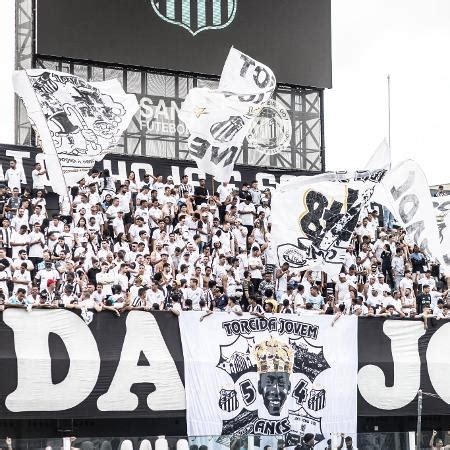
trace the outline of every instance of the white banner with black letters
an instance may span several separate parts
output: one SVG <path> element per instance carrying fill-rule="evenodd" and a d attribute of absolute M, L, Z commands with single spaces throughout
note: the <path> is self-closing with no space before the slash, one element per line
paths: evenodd
<path fill-rule="evenodd" d="M 28 70 L 14 72 L 13 81 L 15 91 L 23 100 L 30 120 L 39 135 L 46 158 L 46 164 L 54 192 L 67 196 L 67 187 L 76 184 L 94 166 L 95 162 L 101 160 L 109 150 L 116 146 L 123 132 L 128 126 L 138 107 L 137 101 L 134 95 L 126 94 L 118 80 L 112 80 L 96 83 L 89 83 L 75 75 L 47 70 Z"/>
<path fill-rule="evenodd" d="M 272 240 L 277 252 L 280 265 L 287 262 L 291 267 L 323 271 L 332 277 L 337 275 L 341 270 L 345 254 L 360 216 L 368 209 L 375 185 L 384 177 L 386 170 L 367 170 L 351 173 L 343 172 L 323 174 L 311 177 L 300 177 L 291 183 L 280 186 L 273 197 L 272 204 Z"/>
<path fill-rule="evenodd" d="M 357 420 L 355 383 L 357 375 L 357 319 L 353 317 L 342 317 L 332 326 L 333 317 L 280 314 L 260 318 L 246 314 L 240 317 L 222 313 L 216 313 L 199 322 L 200 312 L 180 315 L 180 328 L 185 364 L 185 380 L 188 434 L 192 436 L 219 436 L 216 443 L 226 445 L 230 438 L 249 434 L 282 437 L 288 447 L 297 445 L 305 434 L 312 433 L 316 443 L 329 439 L 331 433 L 355 434 Z"/>
<path fill-rule="evenodd" d="M 406 230 L 409 242 L 417 244 L 428 258 L 444 263 L 438 228 L 436 221 L 428 184 L 425 174 L 417 163 L 411 160 L 405 160 L 386 174 L 381 184 L 384 189 L 382 193 L 383 197 L 377 196 L 377 200 L 389 209 L 396 219 L 399 226 Z"/>
<path fill-rule="evenodd" d="M 276 86 L 276 79 L 271 69 L 232 47 L 224 66 L 218 89 L 195 88 L 190 91 L 182 105 L 179 115 L 180 119 L 184 121 L 190 133 L 188 144 L 190 153 L 200 169 L 214 176 L 217 181 L 229 181 L 236 160 L 243 142 L 252 125 L 253 120 L 270 98 Z"/>

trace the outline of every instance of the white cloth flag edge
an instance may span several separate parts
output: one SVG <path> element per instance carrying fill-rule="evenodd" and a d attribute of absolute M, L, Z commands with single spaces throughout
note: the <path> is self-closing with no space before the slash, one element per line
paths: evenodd
<path fill-rule="evenodd" d="M 420 243 L 413 239 L 413 242 L 420 246 L 426 240 L 433 245 L 428 247 L 430 253 L 426 255 L 435 259 L 444 264 L 442 250 L 439 244 L 439 233 L 436 220 L 434 214 L 434 209 L 430 192 L 426 176 L 421 167 L 414 160 L 408 159 L 399 163 L 396 167 L 389 171 L 381 182 L 378 190 L 383 193 L 377 196 L 377 201 L 382 200 L 382 204 L 388 208 L 394 216 L 398 224 L 404 229 L 409 223 L 405 223 L 393 198 L 391 191 L 394 187 L 402 184 L 402 181 L 398 179 L 400 172 L 408 165 L 412 165 L 411 169 L 421 176 L 424 183 L 420 183 L 426 187 L 423 193 L 418 190 L 419 183 L 415 182 L 413 193 L 422 201 L 424 206 L 422 214 L 423 218 L 427 220 L 427 225 L 425 228 L 427 235 L 432 239 L 424 238 Z M 419 187 L 423 190 L 423 186 Z"/>
<path fill-rule="evenodd" d="M 26 109 L 28 117 L 34 128 L 39 130 L 39 136 L 41 140 L 43 152 L 45 153 L 45 162 L 48 174 L 52 174 L 51 184 L 54 192 L 62 196 L 67 196 L 68 192 L 62 167 L 48 127 L 47 122 L 44 118 L 40 104 L 35 92 L 31 84 L 27 71 L 26 70 L 14 71 L 12 80 L 15 92 L 21 99 Z"/>
<path fill-rule="evenodd" d="M 12 79 L 14 90 L 21 98 L 26 108 L 29 119 L 41 139 L 47 171 L 49 173 L 52 186 L 54 192 L 62 196 L 67 196 L 68 184 L 72 185 L 80 180 L 87 174 L 88 170 L 75 172 L 70 173 L 70 183 L 67 183 L 67 178 L 60 160 L 60 157 L 53 141 L 47 120 L 44 115 L 41 105 L 31 82 L 30 76 L 36 76 L 44 72 L 48 72 L 61 77 L 71 77 L 75 79 L 81 79 L 85 83 L 92 86 L 100 91 L 103 95 L 107 95 L 116 100 L 119 96 L 124 104 L 126 116 L 119 127 L 119 133 L 116 134 L 115 144 L 108 147 L 110 149 L 116 146 L 121 136 L 128 126 L 139 107 L 135 95 L 126 93 L 121 84 L 117 79 L 112 79 L 99 82 L 89 82 L 78 76 L 67 73 L 52 70 L 42 69 L 27 69 L 29 70 L 14 71 Z M 95 161 L 101 161 L 107 153 L 107 150 L 97 155 L 90 155 L 90 158 Z"/>

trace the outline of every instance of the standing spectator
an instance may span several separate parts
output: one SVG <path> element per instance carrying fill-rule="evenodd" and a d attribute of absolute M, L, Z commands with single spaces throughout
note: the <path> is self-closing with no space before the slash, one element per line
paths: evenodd
<path fill-rule="evenodd" d="M 16 188 L 21 193 L 21 184 L 25 184 L 26 180 L 23 168 L 17 168 L 17 161 L 13 159 L 10 162 L 10 167 L 6 170 L 5 175 L 5 180 L 10 190 L 12 191 Z"/>
<path fill-rule="evenodd" d="M 47 172 L 46 170 L 42 168 L 41 162 L 37 162 L 34 166 L 32 173 L 33 193 L 36 193 L 38 190 L 45 191 L 45 184 L 46 178 L 45 176 Z"/>

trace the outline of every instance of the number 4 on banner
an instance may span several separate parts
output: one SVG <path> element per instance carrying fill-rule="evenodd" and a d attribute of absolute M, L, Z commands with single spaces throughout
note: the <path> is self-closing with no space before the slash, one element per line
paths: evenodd
<path fill-rule="evenodd" d="M 296 401 L 300 406 L 306 400 L 308 392 L 307 390 L 308 382 L 304 380 L 300 380 L 298 384 L 296 386 L 293 392 L 293 396 L 296 400 Z"/>

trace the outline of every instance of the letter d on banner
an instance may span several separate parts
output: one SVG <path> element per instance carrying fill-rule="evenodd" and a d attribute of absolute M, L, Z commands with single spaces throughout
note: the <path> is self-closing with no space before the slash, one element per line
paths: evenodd
<path fill-rule="evenodd" d="M 391 347 L 393 363 L 394 383 L 392 387 L 387 387 L 385 381 L 385 375 L 379 366 L 367 365 L 361 368 L 358 374 L 358 387 L 362 397 L 371 405 L 382 410 L 391 410 L 404 407 L 414 399 L 420 387 L 420 380 L 421 364 L 418 349 L 418 340 L 425 332 L 422 322 L 396 321 L 386 320 L 383 325 L 383 331 L 391 340 Z"/>
<path fill-rule="evenodd" d="M 3 319 L 6 324 L 13 329 L 18 372 L 17 389 L 6 397 L 5 405 L 11 412 L 34 411 L 57 411 L 64 410 L 74 407 L 80 403 L 90 394 L 96 383 L 100 367 L 100 359 L 96 342 L 85 322 L 77 315 L 69 311 L 61 310 L 27 312 L 16 309 L 7 309 L 3 314 Z M 51 360 L 49 348 L 49 333 L 57 334 L 63 341 L 70 359 L 70 368 L 64 380 L 57 384 L 53 384 L 51 370 Z"/>

